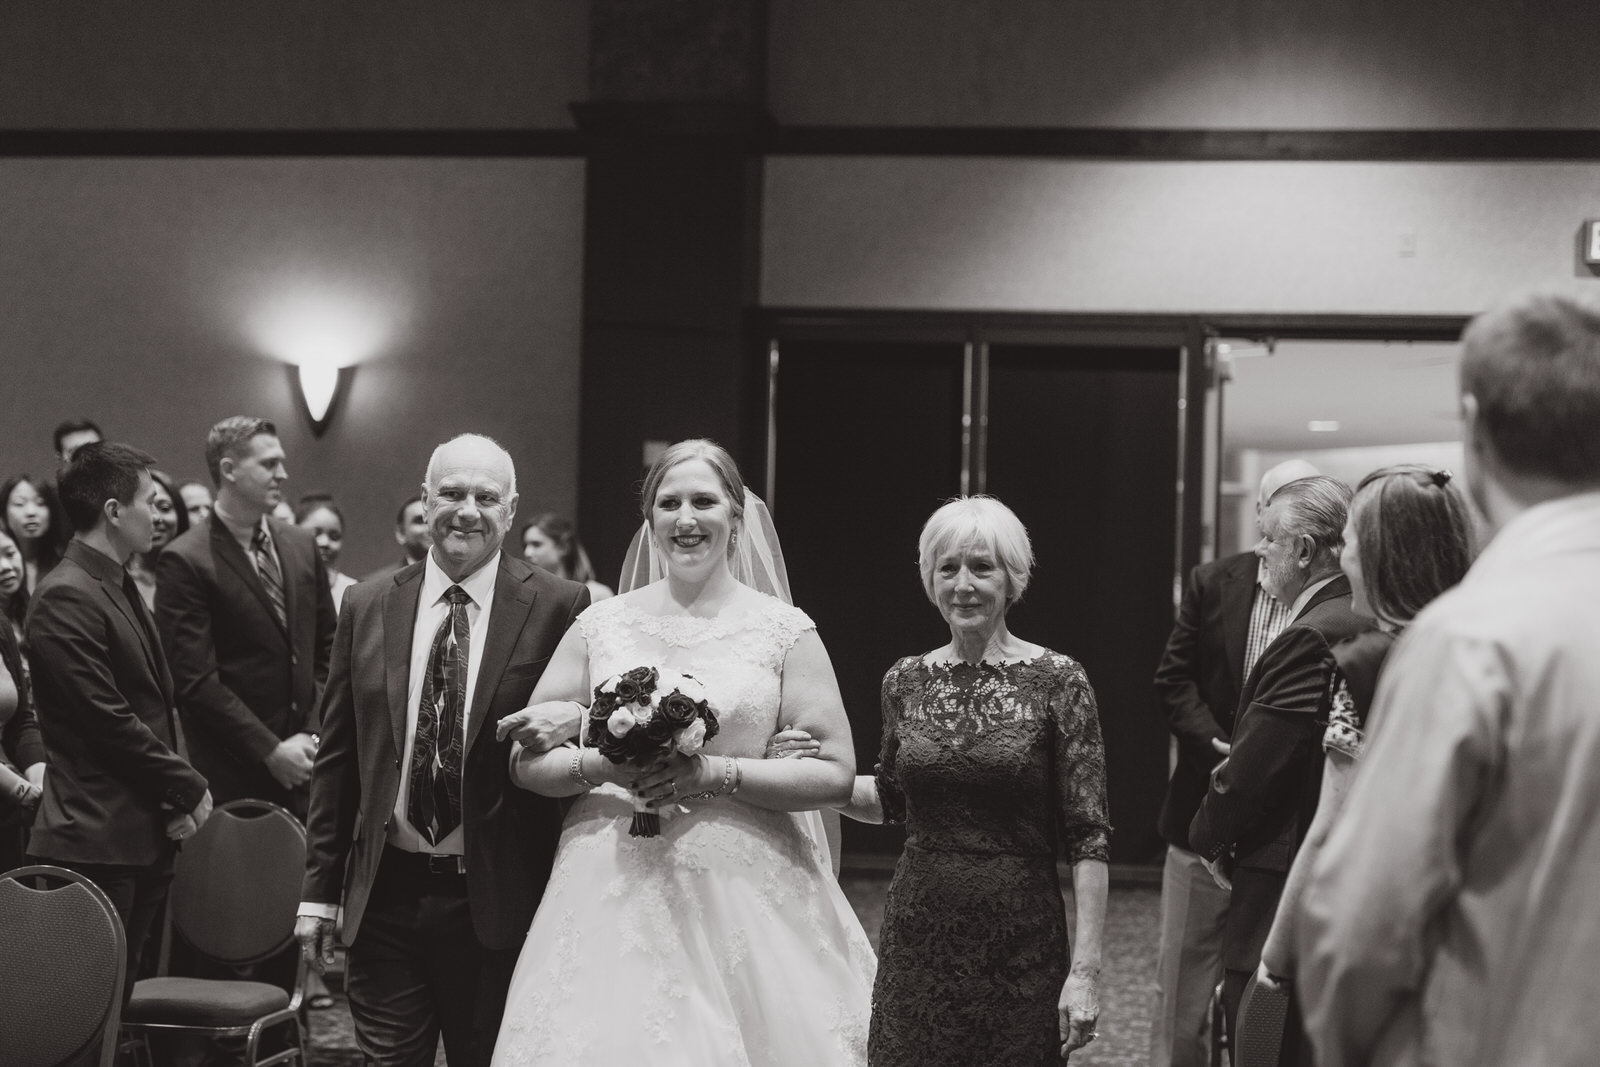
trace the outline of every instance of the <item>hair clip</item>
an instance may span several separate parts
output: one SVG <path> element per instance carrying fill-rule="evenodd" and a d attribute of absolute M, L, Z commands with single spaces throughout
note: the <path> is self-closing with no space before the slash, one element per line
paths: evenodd
<path fill-rule="evenodd" d="M 1453 476 L 1452 472 L 1447 469 L 1440 469 L 1433 472 L 1431 476 L 1432 483 L 1437 487 L 1442 488 L 1446 486 Z"/>

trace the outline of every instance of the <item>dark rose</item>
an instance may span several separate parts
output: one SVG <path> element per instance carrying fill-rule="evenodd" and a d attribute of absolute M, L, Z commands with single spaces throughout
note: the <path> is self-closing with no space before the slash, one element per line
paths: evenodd
<path fill-rule="evenodd" d="M 676 729 L 674 725 L 668 721 L 658 708 L 644 729 L 646 735 L 655 745 L 664 747 L 671 738 Z"/>
<path fill-rule="evenodd" d="M 630 670 L 621 676 L 615 689 L 615 695 L 622 704 L 637 702 L 641 697 L 646 697 L 655 690 L 658 673 L 655 667 L 639 667 Z"/>
<path fill-rule="evenodd" d="M 706 726 L 706 732 L 703 740 L 708 743 L 717 736 L 720 727 L 716 711 L 703 703 L 700 707 Z"/>
<path fill-rule="evenodd" d="M 674 732 L 686 726 L 700 714 L 704 705 L 677 690 L 660 699 L 654 721 L 663 721 L 667 723 L 669 732 Z"/>

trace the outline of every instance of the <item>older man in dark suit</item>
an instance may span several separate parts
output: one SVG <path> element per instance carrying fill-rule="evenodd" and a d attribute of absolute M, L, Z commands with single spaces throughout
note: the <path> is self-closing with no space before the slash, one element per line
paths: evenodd
<path fill-rule="evenodd" d="M 303 819 L 306 814 L 310 771 L 317 743 L 316 701 L 326 673 L 336 619 L 329 584 L 310 532 L 267 517 L 283 499 L 284 454 L 273 424 L 261 418 L 235 417 L 220 421 L 208 434 L 205 460 L 218 491 L 211 517 L 167 546 L 157 561 L 156 615 L 178 688 L 178 702 L 195 766 L 207 775 L 218 803 L 246 797 L 276 802 Z"/>
<path fill-rule="evenodd" d="M 75 869 L 94 880 L 112 900 L 126 932 L 130 993 L 146 941 L 172 878 L 176 842 L 197 830 L 212 809 L 206 779 L 178 755 L 172 679 L 152 621 L 124 565 L 133 554 L 149 551 L 153 534 L 151 456 L 118 444 L 90 443 L 78 448 L 59 481 L 61 497 L 77 531 L 60 564 L 41 581 L 32 600 L 25 626 L 33 687 L 50 764 L 28 851 L 36 860 Z"/>
<path fill-rule="evenodd" d="M 433 1064 L 440 1032 L 452 1066 L 488 1064 L 515 961 L 551 868 L 562 821 L 558 802 L 513 787 L 508 776 L 511 740 L 497 741 L 495 723 L 524 706 L 564 632 L 590 599 L 585 586 L 559 579 L 500 549 L 518 502 L 511 458 L 489 438 L 465 434 L 435 449 L 422 490 L 433 540 L 427 557 L 385 580 L 365 582 L 346 592 L 323 706 L 323 740 L 314 773 L 307 870 L 297 931 L 307 958 L 331 963 L 335 918 L 342 904 L 348 992 L 359 1045 L 370 1064 L 427 1066 Z M 544 748 L 570 734 L 569 723 L 544 723 Z M 524 747 L 542 745 L 536 737 L 523 737 Z"/>
<path fill-rule="evenodd" d="M 1230 892 L 1215 882 L 1189 843 L 1189 826 L 1207 790 L 1210 772 L 1227 752 L 1242 685 L 1261 654 L 1289 621 L 1289 602 L 1277 599 L 1264 585 L 1265 567 L 1254 552 L 1244 552 L 1195 567 L 1185 584 L 1177 619 L 1154 678 L 1175 742 L 1176 758 L 1157 828 L 1168 845 L 1163 871 L 1157 984 L 1150 1038 L 1150 1067 L 1207 1067 L 1211 1060 L 1204 1036 L 1209 1023 L 1211 998 L 1222 973 L 1221 948 Z M 1260 479 L 1256 507 L 1258 521 L 1273 493 L 1287 482 L 1319 473 L 1310 463 L 1295 458 L 1270 468 Z"/>
<path fill-rule="evenodd" d="M 1244 683 L 1228 758 L 1212 773 L 1210 787 L 1189 828 L 1190 844 L 1222 880 L 1231 880 L 1232 894 L 1223 934 L 1224 1008 L 1231 1033 L 1245 984 L 1257 965 L 1291 864 L 1315 811 L 1323 761 L 1321 742 L 1335 661 L 1331 649 L 1341 641 L 1371 628 L 1371 623 L 1352 612 L 1350 586 L 1338 563 L 1351 490 L 1336 479 L 1318 476 L 1291 481 L 1274 493 L 1260 519 L 1262 537 L 1256 547 L 1267 591 L 1290 606 L 1290 622 L 1263 652 Z"/>

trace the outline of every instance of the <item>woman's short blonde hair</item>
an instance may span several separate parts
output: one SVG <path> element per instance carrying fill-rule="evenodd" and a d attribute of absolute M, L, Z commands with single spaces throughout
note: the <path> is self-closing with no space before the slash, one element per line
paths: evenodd
<path fill-rule="evenodd" d="M 1034 562 L 1034 553 L 1025 526 L 1011 509 L 992 496 L 980 495 L 954 498 L 937 509 L 926 522 L 919 538 L 919 568 L 925 592 L 931 602 L 935 602 L 933 575 L 939 559 L 954 552 L 976 548 L 990 551 L 1007 576 L 1007 605 L 1020 599 L 1028 586 Z"/>

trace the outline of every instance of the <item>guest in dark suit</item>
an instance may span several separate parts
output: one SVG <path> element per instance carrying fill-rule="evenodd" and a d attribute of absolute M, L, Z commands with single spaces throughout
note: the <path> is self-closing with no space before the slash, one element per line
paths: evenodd
<path fill-rule="evenodd" d="M 322 710 L 323 739 L 314 774 L 307 871 L 297 931 L 307 958 L 331 963 L 336 915 L 342 904 L 347 989 L 359 1044 L 369 1064 L 431 1066 L 441 1030 L 451 1065 L 488 1065 L 516 958 L 548 877 L 560 831 L 559 802 L 511 786 L 508 773 L 511 740 L 496 742 L 495 723 L 524 706 L 563 634 L 590 599 L 584 586 L 555 577 L 500 549 L 517 503 L 512 459 L 484 436 L 464 435 L 438 447 L 429 462 L 423 493 L 433 546 L 423 562 L 401 569 L 391 580 L 363 582 L 346 593 Z M 536 750 L 551 748 L 570 732 L 568 723 L 552 721 L 521 743 Z"/>
<path fill-rule="evenodd" d="M 127 446 L 92 442 L 78 448 L 61 478 L 62 497 L 77 531 L 59 566 L 41 580 L 25 625 L 31 676 L 50 764 L 28 851 L 37 860 L 78 870 L 96 882 L 111 900 L 126 928 L 129 975 L 138 975 L 140 956 L 171 879 L 176 842 L 193 833 L 211 812 L 206 779 L 178 755 L 172 680 L 152 621 L 124 566 L 133 553 L 148 551 L 153 536 L 151 457 Z"/>
<path fill-rule="evenodd" d="M 1265 588 L 1290 606 L 1290 622 L 1262 654 L 1245 680 L 1228 757 L 1212 774 L 1210 786 L 1189 829 L 1190 844 L 1222 882 L 1231 880 L 1232 895 L 1223 935 L 1224 1010 L 1232 1033 L 1243 988 L 1257 965 L 1294 855 L 1310 824 L 1319 791 L 1322 766 L 1321 738 L 1326 723 L 1331 679 L 1336 668 L 1333 646 L 1373 625 L 1352 611 L 1350 583 L 1340 572 L 1339 557 L 1351 490 L 1336 479 L 1317 476 L 1291 481 L 1272 495 L 1260 519 L 1262 537 L 1255 550 L 1263 565 Z"/>
<path fill-rule="evenodd" d="M 1260 654 L 1289 621 L 1289 603 L 1273 596 L 1262 583 L 1263 567 L 1254 552 L 1244 552 L 1196 567 L 1185 584 L 1178 616 L 1154 679 L 1175 741 L 1176 760 L 1157 826 L 1168 847 L 1163 871 L 1157 985 L 1150 1039 L 1150 1067 L 1207 1067 L 1211 1054 L 1205 1038 L 1213 992 L 1222 975 L 1221 946 L 1229 899 L 1228 890 L 1217 884 L 1189 843 L 1188 828 L 1207 790 L 1210 771 L 1225 756 L 1242 685 Z M 1289 481 L 1318 473 L 1304 460 L 1290 460 L 1270 468 L 1260 479 L 1256 507 L 1258 519 L 1272 493 Z"/>
<path fill-rule="evenodd" d="M 367 581 L 382 578 L 389 578 L 402 569 L 422 561 L 428 553 L 431 542 L 425 505 L 420 494 L 409 498 L 401 505 L 396 515 L 394 534 L 395 541 L 402 549 L 401 558 L 370 573 L 360 580 Z"/>
<path fill-rule="evenodd" d="M 193 762 L 209 779 L 218 803 L 245 797 L 272 801 L 304 819 L 317 733 L 316 701 L 325 676 L 336 622 L 328 581 L 310 532 L 266 517 L 283 498 L 284 454 L 272 422 L 243 416 L 225 419 L 211 429 L 206 446 L 206 462 L 218 492 L 210 518 L 173 541 L 157 559 L 156 615 L 178 688 L 178 702 Z"/>

